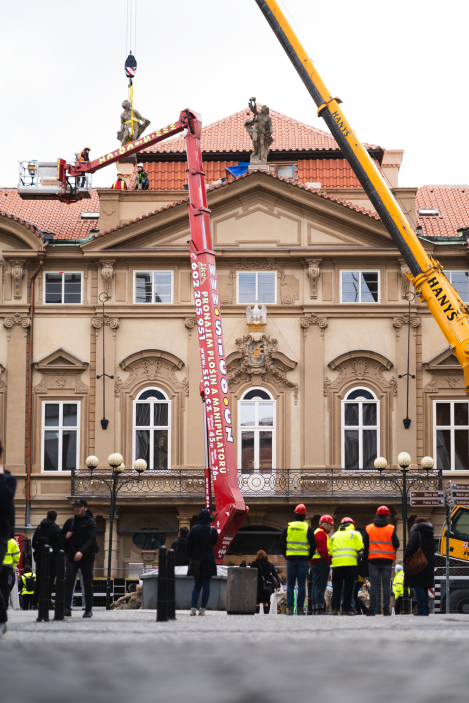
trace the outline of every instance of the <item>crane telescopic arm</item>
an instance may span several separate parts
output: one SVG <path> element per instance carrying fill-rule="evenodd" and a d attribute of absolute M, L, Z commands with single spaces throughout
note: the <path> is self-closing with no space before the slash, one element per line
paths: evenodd
<path fill-rule="evenodd" d="M 408 266 L 410 271 L 408 276 L 421 300 L 425 302 L 447 340 L 463 369 L 466 389 L 469 393 L 469 312 L 464 303 L 444 275 L 440 263 L 427 254 L 377 168 L 346 118 L 340 106 L 341 100 L 331 95 L 311 60 L 275 0 L 256 0 L 257 4 L 283 47 L 318 108 L 318 115 L 324 119 L 329 129 Z"/>

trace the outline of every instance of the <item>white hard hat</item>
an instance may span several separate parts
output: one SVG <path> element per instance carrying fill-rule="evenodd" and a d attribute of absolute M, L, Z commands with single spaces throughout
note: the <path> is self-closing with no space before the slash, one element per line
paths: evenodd
<path fill-rule="evenodd" d="M 139 163 L 138 162 L 137 167 L 142 167 L 143 169 L 143 163 Z"/>
<path fill-rule="evenodd" d="M 399 564 L 396 564 L 395 569 L 395 571 L 396 573 L 403 570 L 403 566 Z"/>

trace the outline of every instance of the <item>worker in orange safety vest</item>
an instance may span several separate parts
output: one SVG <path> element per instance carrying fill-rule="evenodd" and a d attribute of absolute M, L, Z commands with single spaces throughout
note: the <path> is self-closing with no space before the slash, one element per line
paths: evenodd
<path fill-rule="evenodd" d="M 89 155 L 90 151 L 90 147 L 86 147 L 76 155 L 76 162 L 81 163 L 89 163 L 90 160 Z M 85 176 L 81 178 L 78 178 L 78 187 L 84 187 L 86 182 Z"/>
<path fill-rule="evenodd" d="M 392 570 L 393 562 L 400 544 L 396 532 L 395 526 L 389 523 L 391 512 L 387 506 L 380 506 L 377 511 L 372 524 L 367 525 L 364 540 L 364 557 L 368 560 L 370 583 L 370 607 L 366 615 L 371 617 L 376 614 L 379 585 L 381 580 L 383 597 L 383 615 L 390 615 L 390 605 Z"/>
<path fill-rule="evenodd" d="M 123 174 L 119 172 L 117 175 L 117 179 L 112 186 L 112 189 L 116 189 L 127 190 L 127 185 L 124 179 L 123 178 Z"/>

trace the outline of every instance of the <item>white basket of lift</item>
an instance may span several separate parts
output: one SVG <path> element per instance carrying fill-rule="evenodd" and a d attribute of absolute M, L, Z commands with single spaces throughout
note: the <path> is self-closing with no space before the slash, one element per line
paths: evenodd
<path fill-rule="evenodd" d="M 61 192 L 61 184 L 57 177 L 57 162 L 44 162 L 33 160 L 31 161 L 19 161 L 19 173 L 17 191 L 21 198 L 26 199 L 57 199 Z M 90 198 L 92 189 L 92 179 L 91 174 L 85 174 L 77 178 L 69 178 L 69 184 L 67 187 L 67 193 L 70 193 L 73 188 L 78 198 Z"/>

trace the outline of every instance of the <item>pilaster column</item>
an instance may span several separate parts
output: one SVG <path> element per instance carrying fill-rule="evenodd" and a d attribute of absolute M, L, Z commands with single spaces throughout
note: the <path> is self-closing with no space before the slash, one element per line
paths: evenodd
<path fill-rule="evenodd" d="M 199 512 L 199 508 L 189 507 L 191 508 L 179 508 L 177 517 L 178 521 L 178 527 L 179 531 L 182 527 L 187 527 L 190 531 L 191 527 L 191 522 L 195 514 Z"/>
<path fill-rule="evenodd" d="M 112 544 L 111 573 L 111 577 L 114 578 L 118 577 L 119 573 L 117 570 L 119 566 L 119 549 L 117 527 L 119 516 L 116 514 L 113 521 Z M 104 556 L 104 567 L 105 575 L 107 575 L 107 571 L 109 554 L 110 517 L 105 518 Z"/>
<path fill-rule="evenodd" d="M 411 455 L 413 465 L 417 464 L 417 420 L 416 397 L 416 378 L 409 378 L 409 407 L 408 416 L 411 420 L 410 428 L 406 430 L 403 421 L 407 413 L 407 376 L 397 379 L 398 385 L 398 391 L 396 407 L 396 449 L 397 453 L 405 451 Z M 408 338 L 409 315 L 407 313 L 401 316 L 393 318 L 393 325 L 396 331 L 396 345 L 397 375 L 407 374 Z M 420 324 L 420 318 L 411 314 L 410 323 L 409 374 L 416 376 L 416 331 Z M 387 458 L 389 464 L 395 464 L 398 455 Z"/>
<path fill-rule="evenodd" d="M 203 407 L 200 395 L 198 391 L 202 375 L 201 368 L 199 342 L 198 343 L 196 317 L 189 317 L 185 319 L 185 326 L 188 331 L 188 385 L 191 390 L 187 403 L 187 444 L 185 450 L 185 463 L 188 468 L 201 468 L 205 466 L 205 456 Z"/>
<path fill-rule="evenodd" d="M 27 347 L 28 329 L 31 324 L 30 316 L 22 316 L 19 312 L 13 315 L 5 317 L 3 325 L 7 329 L 8 349 L 8 356 L 6 364 L 8 379 L 8 386 L 6 414 L 5 461 L 6 467 L 14 473 L 25 473 L 25 432 L 26 410 L 27 370 Z M 22 493 L 21 488 L 17 493 L 17 499 Z"/>
<path fill-rule="evenodd" d="M 323 388 L 324 380 L 324 332 L 327 327 L 327 318 L 319 317 L 313 313 L 309 316 L 300 318 L 300 323 L 303 330 L 303 342 L 301 372 L 303 377 L 303 391 L 301 395 L 301 400 L 303 412 L 303 445 L 304 457 L 303 464 L 305 468 L 324 467 L 325 463 L 325 449 L 324 432 L 325 426 Z"/>
<path fill-rule="evenodd" d="M 107 466 L 107 457 L 117 450 L 116 443 L 115 406 L 114 381 L 107 377 L 96 379 L 95 452 L 100 459 L 100 466 Z M 116 333 L 119 326 L 119 318 L 105 315 L 103 330 L 102 315 L 96 314 L 91 321 L 92 326 L 95 330 L 96 338 L 96 374 L 100 376 L 103 374 L 103 333 L 105 345 L 104 351 L 105 357 L 105 371 L 110 376 L 115 374 L 116 360 Z M 109 422 L 106 430 L 102 429 L 101 420 L 104 416 L 103 399 L 103 382 L 105 382 L 105 417 Z"/>

